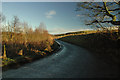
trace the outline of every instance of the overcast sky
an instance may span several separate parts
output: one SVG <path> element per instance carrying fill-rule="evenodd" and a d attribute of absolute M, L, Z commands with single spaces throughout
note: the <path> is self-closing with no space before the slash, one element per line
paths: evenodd
<path fill-rule="evenodd" d="M 74 2 L 3 2 L 2 7 L 2 12 L 6 17 L 6 21 L 10 21 L 13 20 L 13 16 L 18 16 L 21 22 L 25 22 L 23 21 L 29 22 L 27 23 L 33 27 L 33 29 L 37 26 L 39 26 L 40 22 L 43 22 L 46 26 L 48 31 L 52 34 L 68 32 L 73 31 L 77 31 L 91 28 L 89 27 L 84 25 L 84 20 L 82 19 L 86 18 L 84 16 L 79 13 L 81 12 L 76 12 L 75 10 L 77 6 L 75 5 L 78 3 Z"/>

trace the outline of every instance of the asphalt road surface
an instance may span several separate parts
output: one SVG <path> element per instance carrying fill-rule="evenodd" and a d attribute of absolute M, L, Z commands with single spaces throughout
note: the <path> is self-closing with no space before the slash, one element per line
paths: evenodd
<path fill-rule="evenodd" d="M 118 67 L 113 65 L 112 66 L 108 64 L 107 64 L 91 54 L 90 52 L 83 48 L 79 47 L 78 46 L 67 43 L 66 42 L 58 41 L 61 45 L 63 45 L 61 50 L 58 52 L 50 56 L 39 60 L 31 63 L 29 63 L 17 69 L 14 69 L 3 72 L 3 78 L 102 78 L 113 78 L 118 76 Z"/>

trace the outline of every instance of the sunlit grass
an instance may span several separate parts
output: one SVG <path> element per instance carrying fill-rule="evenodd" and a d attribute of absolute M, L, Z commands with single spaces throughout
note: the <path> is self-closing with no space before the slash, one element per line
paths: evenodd
<path fill-rule="evenodd" d="M 113 61 L 115 63 L 119 63 L 120 59 L 120 53 L 119 55 L 120 50 L 118 42 L 118 36 L 119 38 L 118 31 L 111 31 L 111 33 L 104 31 L 100 31 L 98 32 L 92 33 L 92 32 L 89 34 L 80 35 L 82 34 L 72 35 L 70 35 L 64 36 L 60 38 L 59 39 L 63 41 L 67 42 L 83 47 L 87 49 L 96 55 L 102 58 L 106 58 L 108 60 L 105 60 L 111 63 Z"/>
<path fill-rule="evenodd" d="M 8 34 L 7 32 L 3 32 L 2 39 L 3 37 L 2 42 L 2 49 L 3 47 L 2 54 L 7 56 L 5 57 L 10 60 L 7 60 L 3 58 L 3 62 L 2 60 L 3 65 L 5 65 L 9 64 L 9 61 L 12 60 L 13 60 L 20 56 L 34 55 L 39 54 L 38 57 L 39 55 L 43 56 L 46 55 L 46 52 L 43 51 L 51 52 L 52 50 L 51 46 L 53 45 L 54 41 L 51 37 L 52 37 L 50 34 L 46 33 L 41 33 L 43 34 L 34 32 L 32 33 L 28 33 L 27 35 L 25 34 L 16 33 L 15 35 L 14 33 Z M 15 37 L 12 41 L 9 36 L 11 35 L 11 34 L 15 36 Z"/>

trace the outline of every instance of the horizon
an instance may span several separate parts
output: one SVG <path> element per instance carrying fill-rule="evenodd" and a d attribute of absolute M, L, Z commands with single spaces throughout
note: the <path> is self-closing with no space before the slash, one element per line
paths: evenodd
<path fill-rule="evenodd" d="M 33 31 L 37 25 L 38 27 L 41 22 L 43 22 L 46 26 L 46 28 L 50 34 L 59 34 L 74 31 L 79 31 L 88 29 L 92 29 L 91 28 L 90 26 L 86 26 L 84 23 L 85 16 L 83 16 L 80 12 L 76 12 L 75 10 L 77 7 L 77 3 L 75 2 L 3 2 L 2 5 L 2 10 L 3 16 L 4 14 L 6 18 L 6 22 L 5 25 L 8 21 L 11 22 L 13 18 L 13 16 L 18 16 L 18 18 L 19 18 L 21 22 L 27 22 L 31 27 L 32 25 Z"/>

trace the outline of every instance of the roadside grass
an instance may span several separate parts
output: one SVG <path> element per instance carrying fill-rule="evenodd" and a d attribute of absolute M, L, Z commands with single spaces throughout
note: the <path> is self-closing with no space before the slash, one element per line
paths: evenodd
<path fill-rule="evenodd" d="M 31 49 L 24 48 L 24 50 L 22 47 L 23 51 L 23 55 L 19 55 L 17 51 L 16 53 L 17 50 L 14 49 L 14 50 L 10 48 L 6 48 L 6 52 L 7 50 L 6 55 L 7 57 L 3 59 L 2 60 L 2 70 L 5 71 L 9 69 L 19 68 L 21 66 L 27 63 L 29 63 L 39 59 L 41 59 L 45 57 L 53 54 L 55 50 L 56 52 L 59 47 L 59 46 L 55 41 L 53 45 L 51 45 L 51 47 L 52 51 L 43 50 Z M 18 51 L 21 50 L 21 49 L 18 49 Z M 19 48 L 19 46 L 17 47 Z"/>
<path fill-rule="evenodd" d="M 83 47 L 87 49 L 93 53 L 101 59 L 109 63 L 117 64 L 117 66 L 119 62 L 120 64 L 120 50 L 117 40 L 118 35 L 117 32 L 113 32 L 111 35 L 111 33 L 99 32 L 100 33 L 95 33 L 80 35 L 67 35 L 65 38 L 64 36 L 58 39 L 69 43 L 70 43 Z"/>
<path fill-rule="evenodd" d="M 17 68 L 26 63 L 28 63 L 42 58 L 46 56 L 49 56 L 50 55 L 59 48 L 59 46 L 52 37 L 53 36 L 49 34 L 45 32 L 46 33 L 42 33 L 36 32 L 26 34 L 16 33 L 17 34 L 13 33 L 9 33 L 8 35 L 8 32 L 2 32 L 2 64 L 1 66 L 3 71 L 5 71 L 9 69 Z M 12 39 L 11 35 L 14 36 L 15 36 L 12 41 Z"/>

